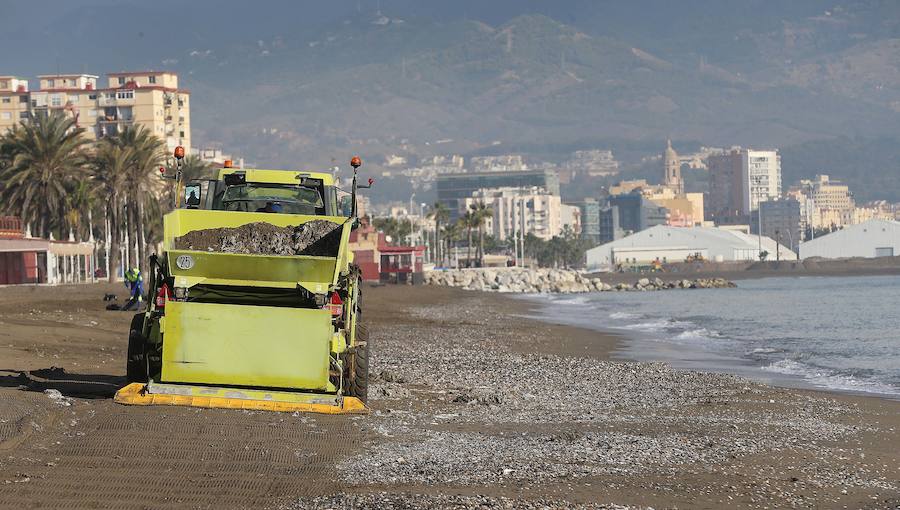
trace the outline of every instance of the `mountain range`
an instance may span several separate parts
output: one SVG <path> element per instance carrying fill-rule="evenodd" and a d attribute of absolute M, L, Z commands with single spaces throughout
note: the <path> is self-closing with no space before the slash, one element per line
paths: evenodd
<path fill-rule="evenodd" d="M 658 153 L 666 137 L 682 145 L 777 147 L 784 151 L 785 179 L 823 172 L 849 181 L 860 199 L 900 199 L 900 3 L 889 1 L 665 1 L 609 2 L 465 1 L 444 3 L 411 1 L 234 3 L 228 2 L 116 2 L 97 0 L 83 5 L 49 1 L 2 6 L 11 14 L 0 21 L 3 46 L 22 48 L 4 57 L 1 73 L 35 75 L 56 70 L 102 72 L 134 68 L 172 69 L 192 92 L 193 139 L 197 145 L 216 145 L 266 166 L 329 166 L 358 151 L 375 164 L 391 153 L 415 158 L 442 153 L 481 154 L 514 151 L 560 160 L 571 150 L 598 147 L 636 155 L 623 161 L 626 172 L 641 154 Z"/>

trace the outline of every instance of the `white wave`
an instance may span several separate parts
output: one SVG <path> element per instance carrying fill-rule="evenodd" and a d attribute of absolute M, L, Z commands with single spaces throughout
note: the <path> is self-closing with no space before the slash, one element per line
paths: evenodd
<path fill-rule="evenodd" d="M 761 370 L 799 377 L 814 385 L 833 390 L 875 393 L 889 395 L 900 395 L 900 389 L 891 385 L 869 380 L 862 380 L 849 375 L 838 374 L 832 371 L 817 368 L 789 359 L 784 359 L 763 367 Z"/>
<path fill-rule="evenodd" d="M 751 351 L 747 354 L 773 354 L 778 353 L 783 351 L 780 349 L 768 348 L 756 348 Z"/>
<path fill-rule="evenodd" d="M 609 315 L 609 318 L 616 320 L 621 320 L 636 319 L 641 317 L 641 315 L 633 313 L 625 312 L 614 312 Z"/>
<path fill-rule="evenodd" d="M 621 326 L 625 329 L 641 331 L 662 331 L 671 328 L 679 328 L 683 329 L 692 327 L 696 327 L 696 325 L 689 322 L 679 321 L 672 319 L 657 319 L 644 322 L 640 322 Z"/>
<path fill-rule="evenodd" d="M 589 303 L 590 299 L 586 296 L 578 296 L 574 297 L 567 297 L 558 299 L 554 299 L 554 304 L 571 305 L 585 305 Z"/>
<path fill-rule="evenodd" d="M 682 332 L 675 336 L 675 340 L 709 340 L 720 337 L 719 332 L 711 331 L 705 328 L 699 328 L 697 329 L 690 329 Z"/>

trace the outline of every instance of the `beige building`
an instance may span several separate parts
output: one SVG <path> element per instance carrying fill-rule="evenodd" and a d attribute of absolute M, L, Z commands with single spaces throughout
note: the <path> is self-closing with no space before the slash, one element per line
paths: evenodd
<path fill-rule="evenodd" d="M 835 228 L 859 223 L 876 217 L 874 211 L 857 210 L 854 200 L 848 186 L 837 181 L 831 180 L 828 175 L 817 175 L 813 180 L 801 180 L 799 185 L 792 187 L 787 194 L 798 200 L 801 204 L 801 222 L 804 228 L 810 226 L 814 228 Z"/>
<path fill-rule="evenodd" d="M 627 194 L 638 190 L 643 197 L 668 210 L 667 224 L 671 226 L 687 227 L 703 225 L 705 218 L 703 193 L 683 193 L 683 183 L 680 179 L 680 172 L 678 172 L 675 181 L 661 185 L 649 185 L 645 179 L 623 181 L 610 187 L 609 192 L 611 196 Z"/>
<path fill-rule="evenodd" d="M 35 91 L 28 91 L 27 81 L 12 77 L 0 77 L 0 128 L 4 132 L 20 121 L 38 113 L 60 111 L 74 118 L 91 140 L 115 135 L 128 126 L 142 125 L 163 141 L 170 150 L 179 144 L 190 150 L 191 144 L 189 91 L 178 88 L 178 77 L 175 73 L 159 71 L 108 73 L 104 88 L 97 75 L 81 74 L 59 74 L 38 76 L 40 88 Z"/>
<path fill-rule="evenodd" d="M 830 180 L 829 175 L 818 175 L 812 180 L 807 180 L 801 181 L 801 185 L 809 190 L 808 194 L 818 208 L 823 209 L 850 210 L 854 208 L 855 204 L 848 186 L 840 182 Z"/>
<path fill-rule="evenodd" d="M 486 229 L 497 239 L 520 238 L 522 232 L 547 240 L 562 233 L 563 227 L 561 196 L 548 193 L 542 188 L 536 187 L 502 187 L 504 188 L 483 189 L 473 192 L 472 197 L 460 199 L 458 208 L 460 216 L 477 203 L 484 203 L 493 210 L 493 216 L 486 221 Z"/>
<path fill-rule="evenodd" d="M 22 120 L 28 117 L 30 101 L 28 85 L 28 80 L 14 76 L 0 76 L 0 134 L 2 134 Z"/>

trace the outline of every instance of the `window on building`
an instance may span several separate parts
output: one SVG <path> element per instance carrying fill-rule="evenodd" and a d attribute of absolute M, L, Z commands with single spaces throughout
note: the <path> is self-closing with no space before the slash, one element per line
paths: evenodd
<path fill-rule="evenodd" d="M 179 119 L 179 123 L 184 123 L 185 120 L 183 116 L 180 116 Z"/>
<path fill-rule="evenodd" d="M 52 79 L 51 79 L 47 81 L 48 88 L 53 88 L 55 85 L 55 81 Z"/>
<path fill-rule="evenodd" d="M 77 94 L 69 94 L 68 97 L 69 100 L 73 102 L 78 102 L 80 98 L 81 97 Z"/>
<path fill-rule="evenodd" d="M 88 95 L 89 100 L 96 100 L 97 98 L 97 94 L 95 93 Z"/>
<path fill-rule="evenodd" d="M 6 89 L 8 86 L 9 85 L 7 81 L 0 80 L 0 89 Z"/>
<path fill-rule="evenodd" d="M 29 99 L 27 95 L 21 95 L 23 96 L 19 96 L 19 102 L 22 103 L 28 103 L 29 101 Z"/>
<path fill-rule="evenodd" d="M 184 138 L 185 137 L 185 133 L 184 131 L 180 131 L 179 133 L 180 138 Z"/>
<path fill-rule="evenodd" d="M 52 94 L 50 97 L 50 106 L 54 107 L 58 107 L 62 106 L 62 98 L 60 94 Z"/>
<path fill-rule="evenodd" d="M 30 116 L 29 112 L 25 111 L 23 111 L 19 113 L 19 118 L 22 119 L 26 119 L 30 117 Z"/>
<path fill-rule="evenodd" d="M 11 112 L 0 112 L 0 118 L 2 118 L 2 120 L 11 120 L 12 118 Z"/>
<path fill-rule="evenodd" d="M 151 75 L 150 77 L 149 75 L 148 82 L 151 84 L 155 84 L 156 82 L 156 76 Z"/>
<path fill-rule="evenodd" d="M 124 90 L 122 91 L 118 91 L 116 97 L 119 99 L 131 99 L 135 96 L 133 90 Z"/>
<path fill-rule="evenodd" d="M 11 98 L 7 97 L 3 97 L 5 98 L 2 98 L 2 103 L 7 104 L 11 103 Z"/>
<path fill-rule="evenodd" d="M 127 82 L 126 81 L 125 77 L 120 77 L 122 76 L 118 77 L 118 81 L 117 79 L 119 85 L 123 85 Z"/>

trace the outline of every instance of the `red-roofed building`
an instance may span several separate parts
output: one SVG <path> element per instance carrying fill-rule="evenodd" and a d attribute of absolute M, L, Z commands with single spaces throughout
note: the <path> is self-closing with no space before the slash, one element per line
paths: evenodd
<path fill-rule="evenodd" d="M 390 246 L 386 241 L 385 234 L 377 230 L 365 219 L 361 219 L 361 225 L 350 234 L 350 248 L 354 255 L 354 262 L 361 268 L 363 281 L 388 283 L 417 284 L 421 282 L 423 258 L 426 246 Z"/>

